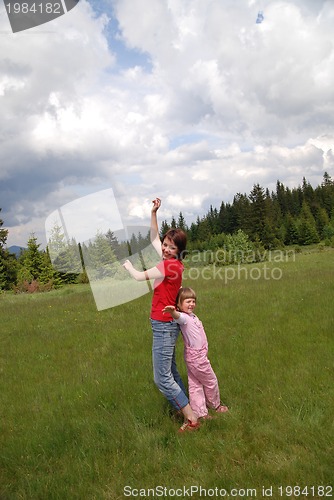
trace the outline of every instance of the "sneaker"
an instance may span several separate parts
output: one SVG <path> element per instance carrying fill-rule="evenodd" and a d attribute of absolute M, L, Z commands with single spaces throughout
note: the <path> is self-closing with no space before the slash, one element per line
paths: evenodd
<path fill-rule="evenodd" d="M 186 423 L 185 421 L 181 427 L 180 427 L 178 432 L 181 433 L 188 431 L 191 431 L 199 429 L 200 425 L 199 422 L 193 423 L 189 420 Z"/>

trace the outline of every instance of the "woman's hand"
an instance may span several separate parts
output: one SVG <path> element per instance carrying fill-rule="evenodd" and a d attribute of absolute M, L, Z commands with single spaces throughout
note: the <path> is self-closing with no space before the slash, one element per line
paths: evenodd
<path fill-rule="evenodd" d="M 132 263 L 128 260 L 126 260 L 122 265 L 127 271 L 131 271 L 129 270 L 133 269 L 133 267 Z"/>
<path fill-rule="evenodd" d="M 157 198 L 152 201 L 153 205 L 152 209 L 152 213 L 156 213 L 159 208 L 160 208 L 161 204 L 161 199 L 159 198 Z"/>

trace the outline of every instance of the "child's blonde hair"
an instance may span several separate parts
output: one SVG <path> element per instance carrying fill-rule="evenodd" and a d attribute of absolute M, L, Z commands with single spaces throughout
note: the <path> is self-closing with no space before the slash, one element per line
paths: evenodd
<path fill-rule="evenodd" d="M 184 300 L 191 298 L 195 299 L 196 302 L 196 294 L 194 290 L 192 288 L 188 287 L 181 287 L 176 298 L 176 306 L 179 310 Z"/>

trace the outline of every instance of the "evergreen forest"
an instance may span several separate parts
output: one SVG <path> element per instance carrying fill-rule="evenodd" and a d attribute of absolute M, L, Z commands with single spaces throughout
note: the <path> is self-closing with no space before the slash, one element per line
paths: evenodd
<path fill-rule="evenodd" d="M 222 202 L 219 208 L 211 206 L 207 213 L 188 226 L 182 212 L 169 221 L 165 220 L 161 222 L 161 237 L 170 227 L 180 227 L 188 234 L 188 252 L 198 252 L 224 250 L 231 256 L 231 250 L 253 251 L 257 249 L 263 252 L 294 246 L 299 248 L 306 245 L 319 244 L 326 246 L 334 246 L 334 182 L 329 174 L 325 171 L 321 184 L 314 188 L 304 177 L 300 186 L 290 189 L 277 180 L 275 191 L 271 192 L 256 183 L 249 194 L 236 193 L 231 203 Z M 86 242 L 67 241 L 61 227 L 55 226 L 45 251 L 32 233 L 26 247 L 19 256 L 12 253 L 6 247 L 9 230 L 4 227 L 0 209 L 0 291 L 13 289 L 15 293 L 45 291 L 70 283 L 88 283 L 87 266 L 94 271 L 94 279 L 102 279 L 113 275 L 117 269 L 114 264 L 132 255 L 139 253 L 149 245 L 149 234 L 133 234 L 128 241 L 120 240 L 110 229 L 106 234 L 98 233 L 92 241 Z M 233 263 L 237 261 L 230 257 L 225 263 Z"/>

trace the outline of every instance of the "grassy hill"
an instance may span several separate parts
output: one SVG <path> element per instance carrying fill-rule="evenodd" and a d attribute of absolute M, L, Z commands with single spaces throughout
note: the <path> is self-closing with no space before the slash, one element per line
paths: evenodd
<path fill-rule="evenodd" d="M 321 498 L 333 493 L 334 392 L 333 385 L 334 324 L 333 315 L 334 291 L 334 250 L 327 250 L 300 253 L 285 262 L 258 263 L 235 268 L 234 279 L 225 279 L 227 270 L 215 275 L 188 270 L 184 284 L 194 287 L 198 295 L 197 313 L 204 323 L 209 341 L 209 357 L 220 382 L 222 402 L 229 405 L 230 413 L 204 423 L 198 432 L 180 435 L 176 432 L 180 424 L 154 385 L 151 364 L 151 336 L 149 320 L 150 294 L 113 309 L 97 311 L 88 285 L 75 285 L 44 294 L 20 295 L 0 294 L 1 342 L 0 373 L 0 500 L 27 499 L 90 499 L 149 498 L 165 490 L 168 498 L 200 498 L 199 488 L 213 498 L 221 498 L 225 490 L 236 498 L 263 498 L 263 489 L 273 488 L 272 498 Z M 180 338 L 177 352 L 179 368 L 186 379 Z M 278 267 L 282 273 L 271 272 Z"/>

